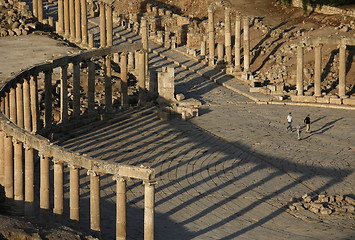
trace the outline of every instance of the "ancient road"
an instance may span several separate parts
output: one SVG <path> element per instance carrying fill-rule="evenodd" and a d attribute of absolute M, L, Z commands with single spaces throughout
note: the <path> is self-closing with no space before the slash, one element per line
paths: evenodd
<path fill-rule="evenodd" d="M 200 116 L 185 122 L 177 117 L 170 121 L 161 121 L 148 110 L 140 117 L 135 117 L 109 125 L 105 123 L 85 127 L 60 144 L 70 149 L 105 160 L 136 165 L 144 164 L 156 169 L 158 184 L 156 188 L 156 240 L 213 239 L 350 239 L 355 236 L 353 216 L 321 216 L 305 211 L 291 212 L 285 207 L 292 197 L 298 198 L 307 193 L 350 194 L 354 192 L 354 154 L 355 130 L 354 123 L 355 111 L 301 106 L 267 105 L 257 105 L 252 101 L 205 78 L 196 73 L 177 66 L 156 54 L 150 53 L 150 69 L 160 70 L 162 66 L 175 66 L 176 93 L 184 93 L 187 97 L 199 99 L 204 105 L 200 112 Z M 129 184 L 128 199 L 128 239 L 142 239 L 143 225 L 143 204 L 141 184 L 132 180 Z M 101 207 L 105 217 L 101 220 L 104 239 L 114 239 L 114 228 L 115 186 L 103 177 L 102 184 L 102 194 L 105 200 Z M 286 115 L 292 111 L 296 124 L 301 124 L 306 114 L 310 114 L 313 121 L 310 134 L 302 133 L 302 140 L 298 141 L 295 133 L 286 132 Z M 191 59 L 181 54 L 152 45 L 154 52 L 171 56 L 178 62 L 188 65 Z M 82 177 L 82 195 L 88 203 L 88 178 Z M 116 31 L 128 38 L 138 38 L 116 27 Z M 115 39 L 116 44 L 123 40 Z"/>

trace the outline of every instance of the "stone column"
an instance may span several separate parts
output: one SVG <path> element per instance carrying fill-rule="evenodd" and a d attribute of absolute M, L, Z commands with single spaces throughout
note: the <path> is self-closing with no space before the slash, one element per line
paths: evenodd
<path fill-rule="evenodd" d="M 106 40 L 107 38 L 106 46 L 112 46 L 113 44 L 113 23 L 112 6 L 110 5 L 106 5 L 106 24 L 107 31 L 106 33 L 107 35 Z"/>
<path fill-rule="evenodd" d="M 226 59 L 227 65 L 231 65 L 232 63 L 232 57 L 231 40 L 231 25 L 230 14 L 230 10 L 231 9 L 227 8 L 225 10 L 225 49 Z"/>
<path fill-rule="evenodd" d="M 37 18 L 38 18 L 38 0 L 32 0 L 32 8 L 33 16 Z"/>
<path fill-rule="evenodd" d="M 80 0 L 81 2 L 81 26 L 82 40 L 81 45 L 83 46 L 87 46 L 88 44 L 88 28 L 87 11 L 87 1 L 85 0 Z"/>
<path fill-rule="evenodd" d="M 38 93 L 37 80 L 37 76 L 36 74 L 30 76 L 30 94 L 31 102 L 30 100 L 31 112 L 32 131 L 32 132 L 36 133 L 38 131 L 39 121 L 38 99 Z"/>
<path fill-rule="evenodd" d="M 45 156 L 41 156 L 40 161 L 40 210 L 41 216 L 43 221 L 46 221 L 49 213 L 50 205 L 50 195 L 49 188 L 50 190 L 50 185 L 49 170 L 50 172 L 49 165 L 49 157 Z"/>
<path fill-rule="evenodd" d="M 129 52 L 128 55 L 128 71 L 133 71 L 134 69 L 135 63 L 135 59 L 134 52 Z"/>
<path fill-rule="evenodd" d="M 30 147 L 25 147 L 25 216 L 29 218 L 34 217 L 34 149 Z"/>
<path fill-rule="evenodd" d="M 144 105 L 145 103 L 145 64 L 145 55 L 144 51 L 139 51 L 138 54 L 138 78 L 139 76 L 138 83 L 139 91 L 138 102 L 140 105 Z"/>
<path fill-rule="evenodd" d="M 73 63 L 73 103 L 73 116 L 74 118 L 78 118 L 80 115 L 80 63 Z"/>
<path fill-rule="evenodd" d="M 214 51 L 215 46 L 214 31 L 214 15 L 213 10 L 211 6 L 209 6 L 208 11 L 208 25 L 209 43 L 209 66 L 213 66 L 215 64 L 214 61 L 215 49 Z"/>
<path fill-rule="evenodd" d="M 72 225 L 77 226 L 79 222 L 80 218 L 80 207 L 79 202 L 80 198 L 79 191 L 79 171 L 78 167 L 70 165 L 70 170 L 70 219 L 72 223 Z"/>
<path fill-rule="evenodd" d="M 346 46 L 345 44 L 341 44 L 339 50 L 339 96 L 341 97 L 345 97 L 346 95 Z"/>
<path fill-rule="evenodd" d="M 218 43 L 217 46 L 217 62 L 221 63 L 222 62 L 224 61 L 224 45 L 222 43 Z"/>
<path fill-rule="evenodd" d="M 245 17 L 247 16 L 243 17 L 243 26 L 244 34 L 243 32 L 244 38 L 244 72 L 246 73 L 250 72 L 250 40 L 249 23 L 249 17 Z"/>
<path fill-rule="evenodd" d="M 61 220 L 63 214 L 64 204 L 64 200 L 63 181 L 63 164 L 61 161 L 55 160 L 54 161 L 54 205 L 53 212 L 55 216 L 56 216 L 58 220 Z"/>
<path fill-rule="evenodd" d="M 75 0 L 75 41 L 77 44 L 81 43 L 81 4 L 81 0 Z"/>
<path fill-rule="evenodd" d="M 61 123 L 66 123 L 68 120 L 68 83 L 67 79 L 68 75 L 68 65 L 65 65 L 61 67 L 60 92 L 60 115 Z"/>
<path fill-rule="evenodd" d="M 14 194 L 14 170 L 13 155 L 14 157 L 13 150 L 13 145 L 12 136 L 6 135 L 5 133 L 4 142 L 4 178 L 5 196 L 8 201 L 7 202 L 11 204 L 11 200 L 13 200 Z"/>
<path fill-rule="evenodd" d="M 23 164 L 23 143 L 15 139 L 13 143 L 14 147 L 14 196 L 15 212 L 21 215 L 23 214 L 24 200 L 24 193 Z"/>
<path fill-rule="evenodd" d="M 5 109 L 4 113 L 7 118 L 10 118 L 10 102 L 9 104 L 10 100 L 8 99 L 10 99 L 9 95 L 10 95 L 7 91 L 5 94 L 5 100 L 4 98 L 5 104 Z"/>
<path fill-rule="evenodd" d="M 106 47 L 107 44 L 106 39 L 106 19 L 105 8 L 105 4 L 102 2 L 100 2 L 100 47 Z"/>
<path fill-rule="evenodd" d="M 88 112 L 90 113 L 94 112 L 95 102 L 95 64 L 91 59 L 88 63 Z"/>
<path fill-rule="evenodd" d="M 155 201 L 154 194 L 154 189 L 156 182 L 148 181 L 144 181 L 145 190 L 144 197 L 144 240 L 154 240 L 154 205 Z"/>
<path fill-rule="evenodd" d="M 204 41 L 201 41 L 200 54 L 203 58 L 206 54 L 206 41 L 202 40 Z"/>
<path fill-rule="evenodd" d="M 61 35 L 62 35 L 64 31 L 63 32 L 64 28 L 64 0 L 58 0 L 58 25 L 57 25 L 58 27 L 57 32 Z"/>
<path fill-rule="evenodd" d="M 101 231 L 100 224 L 100 177 L 94 172 L 90 170 L 89 169 L 88 174 L 89 176 L 90 174 L 90 225 L 92 233 L 97 238 L 100 234 L 100 229 Z"/>
<path fill-rule="evenodd" d="M 37 0 L 37 10 L 38 8 L 37 13 L 37 17 L 38 21 L 42 23 L 43 21 L 43 0 Z"/>
<path fill-rule="evenodd" d="M 89 44 L 88 42 L 89 46 L 88 45 L 89 49 L 91 49 L 95 48 L 94 35 L 95 34 L 90 33 L 88 34 L 89 40 Z"/>
<path fill-rule="evenodd" d="M 302 96 L 303 94 L 303 73 L 304 61 L 303 52 L 303 48 L 302 44 L 299 44 L 297 48 L 297 75 L 296 84 L 297 94 L 298 96 Z"/>
<path fill-rule="evenodd" d="M 116 192 L 117 196 L 116 205 L 116 240 L 126 240 L 126 179 L 125 179 L 121 177 L 115 177 L 114 180 L 116 180 Z"/>
<path fill-rule="evenodd" d="M 17 83 L 16 92 L 16 112 L 17 124 L 20 128 L 24 128 L 24 116 L 23 99 L 23 92 L 22 85 L 21 83 Z"/>
<path fill-rule="evenodd" d="M 5 166 L 4 161 L 5 163 L 4 153 L 4 149 L 5 143 L 4 139 L 5 135 L 3 131 L 0 131 L 0 185 L 4 186 L 4 174 Z M 3 103 L 4 99 L 2 102 Z"/>
<path fill-rule="evenodd" d="M 69 23 L 70 27 L 70 35 L 69 39 L 70 41 L 74 41 L 75 39 L 76 34 L 75 29 L 75 0 L 69 0 L 69 11 L 70 25 Z"/>
<path fill-rule="evenodd" d="M 238 13 L 236 16 L 235 31 L 235 71 L 241 71 L 241 56 L 240 52 L 241 44 L 241 17 Z"/>
<path fill-rule="evenodd" d="M 10 121 L 11 121 L 16 124 L 17 122 L 17 118 L 16 101 L 16 90 L 14 88 L 10 88 L 9 100 L 10 110 Z"/>
<path fill-rule="evenodd" d="M 144 52 L 144 56 L 145 76 L 144 75 L 148 91 L 150 91 L 150 86 L 148 76 L 148 66 L 149 62 L 148 55 L 149 50 L 148 41 L 148 32 L 147 21 L 146 19 L 142 19 L 141 22 L 141 23 L 142 43 Z"/>
<path fill-rule="evenodd" d="M 30 132 L 32 131 L 31 114 L 31 110 L 30 101 L 31 103 L 30 94 L 30 84 L 28 79 L 24 79 L 23 86 L 23 104 L 24 113 L 23 111 L 24 117 L 24 129 Z"/>
<path fill-rule="evenodd" d="M 321 82 L 322 64 L 322 46 L 323 45 L 319 44 L 315 46 L 315 65 L 314 84 L 314 96 L 321 96 Z"/>
<path fill-rule="evenodd" d="M 64 8 L 63 12 L 64 10 L 63 16 L 64 14 L 64 37 L 65 39 L 69 39 L 70 35 L 70 22 L 69 11 L 70 13 L 69 6 L 69 0 L 64 0 Z"/>
<path fill-rule="evenodd" d="M 120 62 L 121 76 L 120 74 L 121 82 L 121 104 L 123 108 L 128 108 L 129 104 L 128 95 L 128 85 L 127 66 L 127 54 L 125 53 L 121 53 L 120 58 Z"/>
<path fill-rule="evenodd" d="M 45 84 L 44 88 L 45 92 L 45 119 L 44 123 L 46 128 L 48 128 L 52 127 L 52 70 L 47 70 L 49 71 L 44 72 L 45 76 Z"/>
<path fill-rule="evenodd" d="M 105 106 L 106 112 L 110 112 L 112 109 L 112 92 L 111 73 L 111 55 L 110 57 L 109 55 L 105 57 L 105 65 L 104 69 L 105 75 Z"/>

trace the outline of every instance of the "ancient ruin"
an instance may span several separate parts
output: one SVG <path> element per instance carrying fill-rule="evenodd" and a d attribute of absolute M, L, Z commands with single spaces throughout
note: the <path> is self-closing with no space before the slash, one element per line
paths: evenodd
<path fill-rule="evenodd" d="M 41 0 L 32 0 L 30 7 L 23 2 L 6 1 L 6 7 L 13 9 L 5 16 L 7 24 L 0 23 L 0 37 L 25 35 L 36 30 L 51 29 L 58 37 L 79 48 L 81 52 L 59 57 L 14 73 L 0 88 L 0 183 L 5 193 L 5 206 L 15 214 L 30 219 L 39 217 L 43 222 L 53 218 L 61 222 L 67 217 L 72 226 L 78 227 L 81 223 L 80 180 L 84 172 L 90 178 L 90 229 L 93 236 L 101 238 L 101 210 L 100 180 L 109 177 L 115 186 L 116 199 L 115 238 L 122 240 L 127 238 L 127 181 L 134 179 L 143 183 L 142 197 L 138 191 L 139 198 L 144 199 L 143 227 L 145 240 L 153 240 L 155 236 L 155 201 L 156 171 L 143 163 L 139 166 L 108 162 L 78 152 L 72 151 L 53 143 L 61 132 L 100 120 L 106 120 L 137 106 L 143 108 L 155 105 L 154 113 L 161 120 L 168 120 L 177 115 L 184 121 L 201 115 L 201 109 L 205 103 L 213 105 L 213 101 L 192 98 L 189 92 L 181 92 L 176 79 L 176 69 L 170 65 L 156 68 L 151 65 L 151 53 L 159 56 L 210 81 L 215 82 L 259 104 L 292 105 L 312 103 L 316 106 L 351 109 L 355 106 L 354 86 L 346 76 L 351 66 L 350 47 L 355 46 L 355 37 L 332 36 L 328 37 L 304 37 L 295 44 L 284 45 L 282 50 L 294 55 L 293 74 L 287 73 L 286 66 L 278 65 L 292 60 L 288 57 L 269 53 L 259 69 L 253 66 L 258 56 L 267 55 L 263 42 L 259 44 L 252 43 L 256 29 L 287 42 L 292 38 L 303 36 L 301 31 L 297 32 L 275 30 L 265 25 L 261 19 L 251 17 L 220 4 L 210 4 L 206 13 L 207 18 L 203 20 L 181 14 L 147 2 L 139 13 L 126 14 L 116 7 L 119 1 L 103 0 L 97 1 L 75 0 L 61 0 L 45 3 Z M 343 213 L 354 214 L 354 199 L 350 196 L 331 196 L 319 195 L 317 200 L 305 195 L 300 199 L 284 205 L 292 212 L 303 209 L 324 215 Z M 338 64 L 328 63 L 338 70 L 333 75 L 337 87 L 324 86 L 325 78 L 322 54 L 329 54 L 324 52 L 324 45 L 338 57 Z M 158 48 L 174 51 L 190 58 L 193 63 L 176 60 L 170 53 L 158 52 Z M 311 52 L 314 56 L 313 63 L 305 67 L 305 55 Z M 263 63 L 269 60 L 276 64 L 262 73 Z M 69 177 L 69 189 L 64 188 L 66 172 Z M 222 20 L 217 20 L 216 9 L 223 12 Z M 65 191 L 69 191 L 69 205 L 64 202 Z M 289 83 L 284 79 L 290 79 L 295 83 Z M 204 88 L 196 85 L 197 91 Z M 295 177 L 294 182 L 302 182 Z"/>

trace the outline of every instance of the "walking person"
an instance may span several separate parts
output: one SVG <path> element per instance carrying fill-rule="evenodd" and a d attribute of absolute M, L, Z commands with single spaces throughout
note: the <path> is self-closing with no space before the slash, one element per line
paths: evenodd
<path fill-rule="evenodd" d="M 301 126 L 299 125 L 297 125 L 296 128 L 298 140 L 301 140 Z"/>
<path fill-rule="evenodd" d="M 309 114 L 305 117 L 304 122 L 306 126 L 306 132 L 309 133 L 310 133 L 310 126 L 311 120 L 310 119 L 310 115 Z"/>
<path fill-rule="evenodd" d="M 291 112 L 290 112 L 287 117 L 288 127 L 287 125 L 287 130 L 290 130 L 292 133 L 292 116 Z"/>

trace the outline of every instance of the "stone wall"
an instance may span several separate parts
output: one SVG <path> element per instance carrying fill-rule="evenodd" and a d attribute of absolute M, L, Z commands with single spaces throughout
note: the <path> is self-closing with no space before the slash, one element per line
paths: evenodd
<path fill-rule="evenodd" d="M 329 6 L 323 5 L 325 6 L 318 6 L 314 8 L 309 6 L 308 9 L 309 12 L 310 10 L 318 13 L 330 15 L 336 14 L 345 16 L 354 17 L 355 17 L 355 11 L 353 10 L 340 9 L 340 8 Z M 303 7 L 302 0 L 292 0 L 292 6 L 294 7 L 298 7 L 302 8 Z"/>

